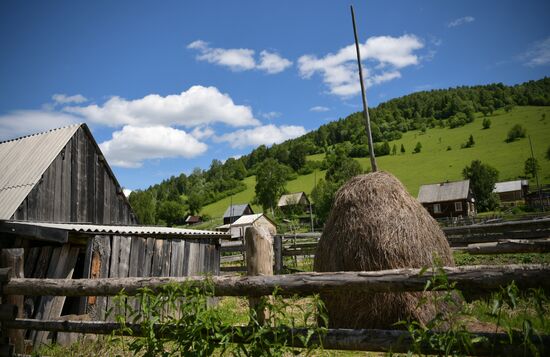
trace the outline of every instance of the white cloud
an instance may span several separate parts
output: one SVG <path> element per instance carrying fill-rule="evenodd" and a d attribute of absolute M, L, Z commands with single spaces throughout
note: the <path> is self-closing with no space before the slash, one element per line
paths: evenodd
<path fill-rule="evenodd" d="M 133 190 L 125 188 L 123 188 L 123 192 L 126 197 L 130 197 L 129 196 L 133 191 Z"/>
<path fill-rule="evenodd" d="M 188 49 L 197 50 L 199 53 L 195 59 L 227 67 L 234 71 L 261 70 L 269 74 L 275 74 L 283 71 L 292 65 L 291 61 L 282 57 L 277 53 L 264 50 L 260 52 L 260 57 L 258 62 L 255 58 L 255 50 L 243 48 L 234 49 L 212 48 L 207 42 L 200 40 L 196 40 L 187 46 Z"/>
<path fill-rule="evenodd" d="M 282 113 L 274 111 L 270 111 L 272 112 L 262 113 L 260 113 L 261 117 L 262 117 L 269 120 L 274 119 L 280 117 L 281 117 Z"/>
<path fill-rule="evenodd" d="M 111 98 L 102 105 L 74 106 L 62 108 L 66 112 L 79 115 L 90 121 L 113 127 L 118 127 L 123 125 L 144 126 L 159 125 L 192 127 L 220 122 L 234 127 L 254 125 L 260 125 L 259 121 L 255 119 L 249 106 L 236 105 L 229 95 L 220 93 L 218 89 L 214 87 L 194 86 L 179 94 L 163 96 L 151 94 L 140 99 L 128 100 L 116 96 Z"/>
<path fill-rule="evenodd" d="M 208 138 L 214 135 L 214 131 L 209 127 L 197 127 L 193 129 L 194 130 L 190 133 L 195 139 L 200 140 Z"/>
<path fill-rule="evenodd" d="M 61 104 L 78 103 L 82 103 L 88 101 L 86 100 L 88 99 L 80 94 L 69 96 L 65 94 L 54 94 L 51 99 L 57 104 Z"/>
<path fill-rule="evenodd" d="M 199 141 L 185 131 L 163 126 L 136 127 L 128 125 L 123 127 L 120 131 L 113 132 L 112 139 L 104 142 L 99 145 L 102 151 L 111 165 L 120 167 L 133 168 L 141 167 L 144 160 L 156 159 L 180 157 L 189 158 L 195 157 L 203 153 L 207 150 L 207 145 Z"/>
<path fill-rule="evenodd" d="M 520 57 L 524 62 L 525 65 L 532 67 L 541 66 L 550 64 L 550 36 L 543 40 L 535 42 L 530 45 L 528 50 Z"/>
<path fill-rule="evenodd" d="M 269 145 L 282 142 L 305 134 L 306 132 L 305 128 L 301 126 L 286 126 L 284 125 L 279 127 L 270 124 L 249 129 L 242 129 L 216 137 L 216 141 L 221 142 L 228 142 L 232 148 L 243 148 L 249 146 Z"/>
<path fill-rule="evenodd" d="M 458 18 L 448 23 L 447 25 L 449 28 L 454 27 L 456 27 L 464 24 L 473 22 L 475 19 L 474 17 L 470 16 L 466 16 L 464 17 Z"/>
<path fill-rule="evenodd" d="M 323 106 L 313 106 L 315 107 L 311 107 L 309 110 L 313 112 L 326 112 L 330 110 L 330 108 Z"/>
<path fill-rule="evenodd" d="M 0 116 L 0 140 L 12 139 L 18 137 L 45 131 L 77 123 L 79 122 L 78 118 L 68 114 L 50 111 L 36 110 L 16 110 Z"/>
<path fill-rule="evenodd" d="M 270 74 L 275 74 L 283 71 L 292 65 L 291 61 L 282 57 L 278 54 L 269 52 L 264 50 L 260 54 L 260 61 L 256 68 L 263 70 Z"/>
<path fill-rule="evenodd" d="M 372 66 L 363 68 L 367 86 L 378 84 L 401 77 L 399 70 L 405 67 L 418 64 L 419 56 L 414 52 L 424 47 L 422 41 L 414 35 L 404 35 L 400 37 L 382 36 L 369 38 L 364 44 L 360 44 L 360 48 L 362 59 L 371 62 Z M 350 45 L 340 49 L 336 54 L 330 53 L 323 57 L 319 58 L 313 55 L 304 55 L 297 60 L 301 77 L 308 79 L 317 73 L 321 74 L 324 83 L 328 86 L 331 94 L 347 97 L 360 93 L 360 86 L 358 80 L 355 45 Z"/>

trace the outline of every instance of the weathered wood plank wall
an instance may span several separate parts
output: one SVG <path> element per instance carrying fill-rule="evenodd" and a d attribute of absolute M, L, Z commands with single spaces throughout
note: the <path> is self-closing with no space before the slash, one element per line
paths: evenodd
<path fill-rule="evenodd" d="M 82 222 L 102 224 L 137 224 L 136 220 L 127 201 L 124 197 L 121 189 L 107 167 L 104 159 L 97 150 L 93 140 L 83 128 L 79 128 L 50 166 L 44 173 L 41 180 L 33 189 L 17 210 L 12 219 L 21 220 L 30 220 L 50 222 Z"/>

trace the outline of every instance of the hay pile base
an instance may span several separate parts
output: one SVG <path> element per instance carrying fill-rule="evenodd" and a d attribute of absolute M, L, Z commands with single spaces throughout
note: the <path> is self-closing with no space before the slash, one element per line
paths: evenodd
<path fill-rule="evenodd" d="M 437 223 L 414 197 L 410 195 L 400 181 L 387 172 L 376 172 L 354 177 L 343 186 L 336 194 L 335 201 L 327 221 L 315 255 L 314 270 L 320 272 L 351 271 L 373 271 L 389 269 L 431 267 L 436 256 L 444 266 L 454 266 L 451 250 L 443 232 Z M 434 317 L 435 309 L 433 305 L 427 304 L 417 309 L 418 302 L 423 293 L 383 293 L 361 294 L 343 291 L 322 296 L 328 311 L 330 328 L 395 328 L 394 323 L 401 320 L 412 319 L 425 323 Z"/>

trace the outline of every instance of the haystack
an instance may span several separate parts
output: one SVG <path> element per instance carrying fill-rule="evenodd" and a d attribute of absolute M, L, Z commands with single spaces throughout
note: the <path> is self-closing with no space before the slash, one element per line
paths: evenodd
<path fill-rule="evenodd" d="M 435 221 L 416 199 L 412 197 L 398 179 L 386 172 L 375 172 L 351 178 L 337 193 L 315 255 L 314 270 L 320 272 L 347 271 L 373 271 L 389 269 L 431 267 L 436 256 L 444 266 L 454 266 L 451 250 L 443 232 Z M 422 293 L 353 293 L 342 291 L 322 296 L 328 311 L 330 327 L 363 328 L 392 328 L 395 322 L 412 318 L 424 323 L 434 317 L 435 309 L 433 305 L 427 304 L 417 308 Z"/>

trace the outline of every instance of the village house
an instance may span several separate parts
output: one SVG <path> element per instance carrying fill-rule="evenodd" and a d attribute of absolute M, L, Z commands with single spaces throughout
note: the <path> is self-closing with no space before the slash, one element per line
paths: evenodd
<path fill-rule="evenodd" d="M 229 224 L 234 222 L 242 216 L 245 215 L 255 214 L 249 204 L 236 204 L 234 205 L 230 205 L 226 210 L 223 216 L 223 224 Z"/>
<path fill-rule="evenodd" d="M 28 136 L 0 142 L 0 249 L 24 248 L 24 275 L 29 278 L 94 278 L 148 276 L 184 276 L 205 274 L 219 275 L 220 238 L 228 238 L 225 233 L 172 228 L 140 226 L 118 182 L 86 124 L 78 124 Z M 89 314 L 94 319 L 100 320 L 106 318 L 105 311 L 112 307 L 112 300 L 105 297 L 75 298 L 55 297 L 43 298 L 27 297 L 26 318 L 55 319 L 68 314 Z M 44 342 L 48 334 L 40 332 L 34 335 L 34 346 Z"/>
<path fill-rule="evenodd" d="M 185 222 L 187 225 L 191 225 L 200 223 L 202 222 L 202 218 L 199 216 L 194 215 L 190 215 L 186 218 Z"/>
<path fill-rule="evenodd" d="M 438 183 L 436 184 L 422 185 L 419 191 L 418 200 L 428 211 L 434 218 L 455 217 L 467 217 L 476 215 L 475 201 L 469 180 Z"/>
<path fill-rule="evenodd" d="M 277 208 L 283 211 L 297 210 L 303 212 L 309 212 L 310 206 L 310 201 L 305 192 L 298 192 L 292 193 L 282 195 L 278 201 Z"/>
<path fill-rule="evenodd" d="M 493 192 L 497 194 L 502 205 L 515 205 L 519 201 L 524 202 L 529 189 L 529 185 L 528 180 L 513 180 L 515 181 L 496 182 Z"/>

